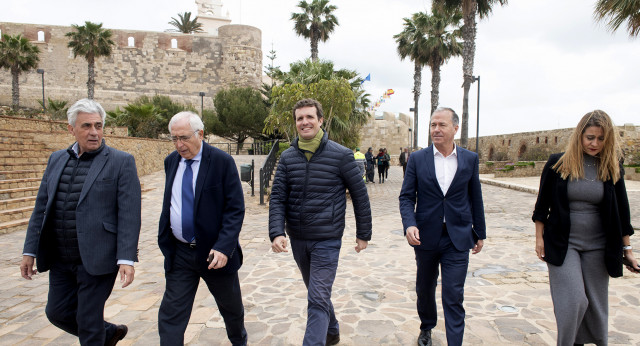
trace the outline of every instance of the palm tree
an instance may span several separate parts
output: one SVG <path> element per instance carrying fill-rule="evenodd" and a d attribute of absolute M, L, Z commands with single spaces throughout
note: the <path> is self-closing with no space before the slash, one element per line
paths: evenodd
<path fill-rule="evenodd" d="M 190 19 L 191 15 L 191 12 L 185 12 L 182 14 L 178 13 L 179 20 L 173 17 L 171 21 L 167 23 L 177 28 L 172 30 L 174 31 L 189 34 L 195 33 L 204 32 L 202 23 L 197 22 L 198 17 L 197 16 L 192 20 Z"/>
<path fill-rule="evenodd" d="M 463 14 L 458 10 L 449 13 L 444 8 L 435 6 L 432 10 L 432 16 L 422 16 L 418 19 L 426 23 L 419 23 L 418 26 L 425 28 L 427 37 L 426 46 L 428 57 L 427 65 L 429 66 L 432 73 L 431 88 L 431 114 L 437 109 L 439 102 L 440 67 L 452 57 L 461 55 L 463 48 L 462 42 L 457 40 L 462 36 L 459 29 Z M 448 30 L 453 29 L 453 31 Z"/>
<path fill-rule="evenodd" d="M 39 60 L 39 56 L 40 50 L 27 39 L 19 34 L 14 37 L 3 33 L 0 45 L 0 68 L 4 68 L 9 69 L 12 75 L 12 107 L 15 112 L 19 107 L 19 75 L 24 72 L 37 68 Z"/>
<path fill-rule="evenodd" d="M 428 63 L 429 55 L 427 48 L 427 39 L 422 28 L 418 27 L 417 24 L 426 22 L 420 18 L 427 15 L 422 12 L 413 14 L 412 18 L 404 18 L 404 30 L 400 33 L 393 36 L 398 45 L 397 50 L 401 60 L 408 58 L 414 62 L 414 86 L 413 90 L 414 98 L 414 134 L 413 147 L 417 149 L 418 135 L 418 119 L 419 117 L 418 106 L 421 90 L 421 76 L 423 66 Z"/>
<path fill-rule="evenodd" d="M 480 19 L 484 19 L 490 15 L 492 11 L 492 6 L 497 3 L 501 5 L 507 4 L 508 0 L 433 0 L 434 6 L 444 5 L 449 9 L 461 9 L 463 14 L 464 24 L 462 28 L 462 36 L 464 41 L 463 50 L 463 76 L 464 80 L 463 85 L 463 105 L 461 131 L 461 138 L 460 142 L 462 147 L 467 147 L 468 137 L 468 99 L 470 87 L 474 81 L 473 70 L 475 51 L 476 23 L 476 14 L 479 14 Z"/>
<path fill-rule="evenodd" d="M 315 62 L 318 58 L 318 41 L 326 42 L 329 38 L 329 36 L 339 24 L 337 19 L 333 12 L 338 8 L 333 5 L 328 5 L 329 0 L 312 0 L 310 4 L 303 0 L 296 6 L 304 11 L 301 13 L 292 13 L 291 18 L 295 23 L 294 28 L 297 35 L 310 39 L 311 49 L 311 59 Z"/>
<path fill-rule="evenodd" d="M 627 29 L 631 38 L 640 35 L 640 1 L 634 0 L 598 0 L 596 6 L 594 15 L 597 21 L 603 21 L 606 17 L 608 22 L 607 25 L 612 32 L 617 30 L 626 20 L 627 22 Z"/>
<path fill-rule="evenodd" d="M 112 49 L 115 44 L 111 39 L 112 33 L 110 30 L 102 28 L 102 23 L 98 24 L 86 21 L 84 26 L 71 25 L 76 31 L 66 33 L 65 36 L 70 39 L 67 46 L 72 49 L 75 58 L 79 55 L 84 56 L 88 63 L 88 79 L 87 83 L 88 91 L 88 98 L 92 100 L 94 96 L 95 76 L 95 59 L 102 56 L 110 56 Z"/>

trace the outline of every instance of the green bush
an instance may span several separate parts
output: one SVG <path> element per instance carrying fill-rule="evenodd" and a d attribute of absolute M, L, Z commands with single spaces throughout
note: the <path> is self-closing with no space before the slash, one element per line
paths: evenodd
<path fill-rule="evenodd" d="M 498 171 L 510 171 L 514 170 L 514 164 L 508 163 L 509 164 L 504 164 L 506 165 L 502 168 L 495 169 Z"/>
<path fill-rule="evenodd" d="M 493 166 L 494 164 L 494 162 L 492 161 L 486 161 L 485 164 L 487 166 Z"/>
<path fill-rule="evenodd" d="M 530 166 L 534 166 L 535 168 L 535 162 L 531 161 L 520 161 L 516 163 L 515 162 L 515 166 L 521 167 Z"/>
<path fill-rule="evenodd" d="M 284 151 L 290 147 L 290 145 L 289 143 L 279 142 L 279 149 L 277 154 L 278 158 L 282 153 Z"/>

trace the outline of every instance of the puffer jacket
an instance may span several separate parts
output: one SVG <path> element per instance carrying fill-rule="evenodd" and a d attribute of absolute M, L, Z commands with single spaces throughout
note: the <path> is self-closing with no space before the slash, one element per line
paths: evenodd
<path fill-rule="evenodd" d="M 370 205 L 367 190 L 354 158 L 352 151 L 330 140 L 325 132 L 320 145 L 309 161 L 299 148 L 297 138 L 292 142 L 291 147 L 282 153 L 274 179 L 270 196 L 269 219 L 269 233 L 271 241 L 278 236 L 288 235 L 295 239 L 314 240 L 341 239 L 345 226 L 346 194 L 345 189 L 348 189 L 352 200 L 356 222 L 356 238 L 370 241 L 372 226 Z"/>

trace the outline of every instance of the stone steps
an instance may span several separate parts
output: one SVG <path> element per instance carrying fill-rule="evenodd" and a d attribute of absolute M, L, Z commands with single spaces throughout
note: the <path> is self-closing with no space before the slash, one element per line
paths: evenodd
<path fill-rule="evenodd" d="M 19 231 L 26 231 L 28 225 L 29 219 L 30 218 L 22 218 L 24 219 L 19 219 L 6 222 L 0 222 L 0 234 L 4 234 Z"/>
<path fill-rule="evenodd" d="M 47 161 L 45 160 L 44 162 L 36 163 L 17 163 L 13 162 L 9 163 L 3 163 L 2 165 L 2 169 L 3 167 L 5 171 L 30 171 L 32 170 L 45 172 L 44 171 L 46 168 Z"/>
<path fill-rule="evenodd" d="M 17 198 L 0 200 L 0 210 L 7 210 L 19 208 L 29 207 L 33 208 L 35 204 L 36 196 L 29 196 L 27 197 L 21 197 Z"/>
<path fill-rule="evenodd" d="M 0 181 L 5 179 L 9 180 L 13 179 L 34 178 L 38 178 L 39 180 L 43 176 L 44 170 L 16 170 L 14 171 L 0 170 Z"/>
<path fill-rule="evenodd" d="M 3 210 L 0 211 L 0 223 L 15 221 L 15 220 L 29 218 L 33 210 L 33 206 L 28 206 L 30 207 L 25 207 Z"/>
<path fill-rule="evenodd" d="M 4 179 L 0 180 L 0 190 L 5 190 L 10 189 L 30 187 L 38 187 L 42 178 L 31 178 L 9 179 Z"/>
<path fill-rule="evenodd" d="M 0 200 L 5 200 L 18 198 L 36 196 L 39 186 L 31 187 L 0 190 Z"/>

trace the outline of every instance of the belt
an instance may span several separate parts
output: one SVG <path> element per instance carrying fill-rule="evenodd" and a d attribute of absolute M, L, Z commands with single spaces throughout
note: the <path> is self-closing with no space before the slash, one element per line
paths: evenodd
<path fill-rule="evenodd" d="M 177 239 L 175 239 L 175 241 L 178 245 L 190 248 L 191 249 L 195 249 L 196 247 L 196 243 L 186 243 L 181 241 Z"/>

